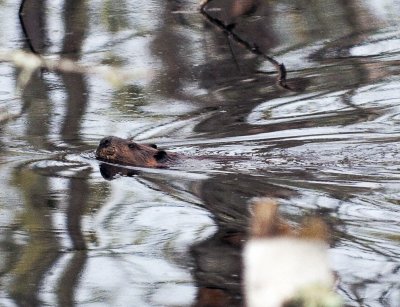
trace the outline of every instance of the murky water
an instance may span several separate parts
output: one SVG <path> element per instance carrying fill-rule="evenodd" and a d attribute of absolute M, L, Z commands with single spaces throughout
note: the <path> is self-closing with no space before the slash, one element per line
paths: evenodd
<path fill-rule="evenodd" d="M 209 5 L 210 13 L 228 23 L 235 23 L 237 33 L 286 65 L 289 81 L 302 91 L 294 92 L 277 87 L 275 69 L 226 36 L 199 14 L 196 1 L 75 1 L 29 1 L 25 9 L 25 26 L 33 46 L 40 54 L 55 57 L 62 55 L 85 64 L 115 64 L 132 71 L 146 71 L 146 77 L 130 81 L 119 90 L 99 76 L 41 71 L 34 75 L 20 97 L 15 93 L 18 71 L 9 63 L 0 63 L 0 300 L 2 305 L 87 306 L 175 306 L 202 305 L 209 290 L 230 306 L 242 304 L 240 277 L 240 240 L 246 233 L 248 212 L 247 201 L 254 196 L 278 197 L 283 216 L 296 223 L 305 214 L 321 214 L 333 227 L 333 240 L 330 250 L 332 266 L 339 276 L 338 291 L 348 306 L 400 306 L 400 57 L 400 1 L 249 1 L 253 6 L 244 16 L 242 2 L 215 0 Z M 92 157 L 98 142 L 105 135 L 130 137 L 193 156 L 229 156 L 229 159 L 205 159 L 162 170 L 147 169 L 125 170 L 130 176 L 113 176 L 121 170 L 102 165 Z M 0 4 L 0 50 L 27 47 L 18 17 L 19 2 L 3 0 Z"/>

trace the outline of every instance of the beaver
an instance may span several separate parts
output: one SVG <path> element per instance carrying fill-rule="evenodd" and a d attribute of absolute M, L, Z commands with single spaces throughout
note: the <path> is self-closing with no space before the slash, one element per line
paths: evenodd
<path fill-rule="evenodd" d="M 158 149 L 156 145 L 152 144 L 139 144 L 134 142 L 130 139 L 125 139 L 113 136 L 109 136 L 102 139 L 99 144 L 96 151 L 96 158 L 99 160 L 112 163 L 141 167 L 145 167 L 162 168 L 167 166 L 169 162 L 175 160 L 176 154 L 167 152 L 163 150 Z"/>

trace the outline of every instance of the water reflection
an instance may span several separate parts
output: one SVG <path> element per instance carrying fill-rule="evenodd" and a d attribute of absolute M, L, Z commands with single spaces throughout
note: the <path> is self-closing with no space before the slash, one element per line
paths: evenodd
<path fill-rule="evenodd" d="M 118 176 L 125 176 L 132 177 L 136 175 L 140 174 L 138 170 L 132 169 L 127 167 L 123 167 L 116 165 L 111 164 L 101 163 L 99 167 L 99 170 L 103 178 L 107 180 L 112 180 L 116 178 Z"/>
<path fill-rule="evenodd" d="M 23 164 L 16 175 L 15 184 L 26 194 L 24 216 L 19 222 L 26 232 L 25 244 L 11 272 L 12 279 L 9 289 L 10 296 L 20 305 L 40 305 L 39 289 L 46 280 L 49 271 L 59 260 L 63 253 L 57 233 L 60 231 L 53 221 L 58 214 L 59 200 L 51 198 L 53 180 L 36 172 Z M 72 256 L 60 277 L 54 290 L 58 295 L 57 302 L 61 305 L 73 305 L 75 301 L 75 290 L 81 272 L 87 260 L 86 244 L 81 228 L 81 219 L 89 194 L 87 180 L 89 168 L 85 168 L 76 172 L 71 179 L 64 180 L 70 187 L 66 189 L 65 195 L 69 195 L 66 201 L 65 217 L 65 233 L 71 241 Z M 51 133 L 52 112 L 53 104 L 49 95 L 50 89 L 43 72 L 37 72 L 31 79 L 22 95 L 25 113 L 28 119 L 26 127 L 28 132 L 26 140 L 36 151 L 57 151 L 57 145 Z M 60 132 L 63 142 L 79 144 L 80 126 L 81 116 L 85 113 L 86 94 L 84 76 L 76 74 L 62 75 L 62 80 L 66 92 L 69 97 L 66 102 L 66 115 Z M 35 52 L 43 53 L 47 38 L 45 34 L 45 3 L 34 5 L 27 5 L 24 9 L 23 21 L 29 40 L 30 46 Z M 77 19 L 72 9 L 66 9 L 67 14 L 64 19 L 66 32 L 75 34 L 66 36 L 64 42 L 63 53 L 74 59 L 78 59 L 81 46 L 83 42 L 85 23 L 80 24 L 77 20 L 87 21 L 85 14 Z M 75 1 L 72 5 L 80 12 L 86 12 L 85 7 L 79 6 L 84 1 Z M 33 31 L 35 25 L 40 25 L 40 31 Z M 51 169 L 51 164 L 46 168 Z"/>
<path fill-rule="evenodd" d="M 83 62 L 117 64 L 133 70 L 141 66 L 154 73 L 151 80 L 141 80 L 117 90 L 96 77 L 74 74 L 36 72 L 19 99 L 12 92 L 18 72 L 4 62 L 0 66 L 0 112 L 9 111 L 18 115 L 0 123 L 0 300 L 9 305 L 87 305 L 91 304 L 153 306 L 158 305 L 242 305 L 240 251 L 247 234 L 248 215 L 247 202 L 252 196 L 271 196 L 281 199 L 282 214 L 294 224 L 305 214 L 320 214 L 332 225 L 334 239 L 330 251 L 333 266 L 340 278 L 339 291 L 349 306 L 395 306 L 400 297 L 398 232 L 399 179 L 398 146 L 399 57 L 397 1 L 386 1 L 387 8 L 375 1 L 340 2 L 295 0 L 289 3 L 261 1 L 211 1 L 209 10 L 247 40 L 286 65 L 289 81 L 297 84 L 303 92 L 293 92 L 277 87 L 274 67 L 236 43 L 198 14 L 197 3 L 138 1 L 132 3 L 120 1 L 54 1 L 26 2 L 23 16 L 27 34 L 34 49 L 40 54 L 65 57 Z M 192 163 L 161 170 L 132 169 L 97 163 L 93 158 L 93 149 L 104 135 L 133 136 L 138 140 L 160 143 L 169 149 L 196 157 Z M 17 48 L 25 38 L 15 17 L 20 4 L 0 1 L 0 17 L 5 23 L 0 38 L 2 48 Z M 209 156 L 207 161 L 195 156 Z M 229 155 L 230 159 L 213 159 Z"/>
<path fill-rule="evenodd" d="M 251 197 L 263 195 L 279 198 L 288 198 L 295 195 L 294 191 L 286 188 L 271 184 L 266 180 L 243 174 L 233 175 L 215 175 L 209 179 L 197 184 L 196 189 L 204 203 L 204 207 L 212 213 L 218 226 L 218 231 L 213 236 L 191 248 L 191 252 L 195 261 L 196 267 L 194 274 L 199 291 L 198 296 L 198 305 L 202 307 L 202 301 L 214 299 L 212 306 L 235 306 L 244 304 L 241 292 L 242 286 L 242 262 L 241 253 L 244 242 L 247 238 L 247 234 L 249 215 L 248 201 Z"/>
<path fill-rule="evenodd" d="M 20 221 L 24 231 L 27 235 L 23 240 L 24 244 L 18 248 L 17 261 L 13 262 L 9 268 L 13 278 L 8 288 L 10 296 L 14 299 L 17 304 L 34 306 L 39 304 L 38 292 L 41 281 L 44 277 L 47 271 L 55 262 L 59 254 L 59 244 L 54 233 L 52 228 L 46 227 L 51 224 L 50 217 L 51 205 L 51 201 L 48 197 L 49 194 L 48 181 L 41 178 L 29 170 L 20 170 L 15 176 L 15 184 L 19 186 L 24 193 L 24 210 Z"/>

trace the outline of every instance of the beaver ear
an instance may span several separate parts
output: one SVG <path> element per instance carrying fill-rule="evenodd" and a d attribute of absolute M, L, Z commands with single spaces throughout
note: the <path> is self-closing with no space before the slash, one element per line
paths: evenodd
<path fill-rule="evenodd" d="M 156 144 L 148 144 L 148 146 L 153 148 L 156 149 L 158 148 Z"/>
<path fill-rule="evenodd" d="M 154 155 L 154 159 L 155 158 L 157 162 L 162 162 L 166 161 L 168 156 L 166 152 L 164 150 L 160 150 Z"/>

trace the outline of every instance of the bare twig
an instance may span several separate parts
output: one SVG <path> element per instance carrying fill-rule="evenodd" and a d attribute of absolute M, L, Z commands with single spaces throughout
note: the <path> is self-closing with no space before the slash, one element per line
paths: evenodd
<path fill-rule="evenodd" d="M 200 12 L 208 21 L 222 30 L 224 34 L 233 39 L 238 43 L 254 54 L 262 57 L 269 62 L 274 66 L 278 74 L 277 80 L 277 84 L 283 88 L 288 90 L 292 90 L 287 83 L 286 78 L 286 69 L 283 63 L 280 63 L 270 56 L 262 52 L 258 45 L 254 43 L 253 44 L 247 41 L 238 35 L 233 31 L 234 27 L 233 25 L 226 25 L 220 20 L 212 16 L 207 12 L 206 7 L 208 3 L 213 0 L 205 0 L 200 3 Z"/>

